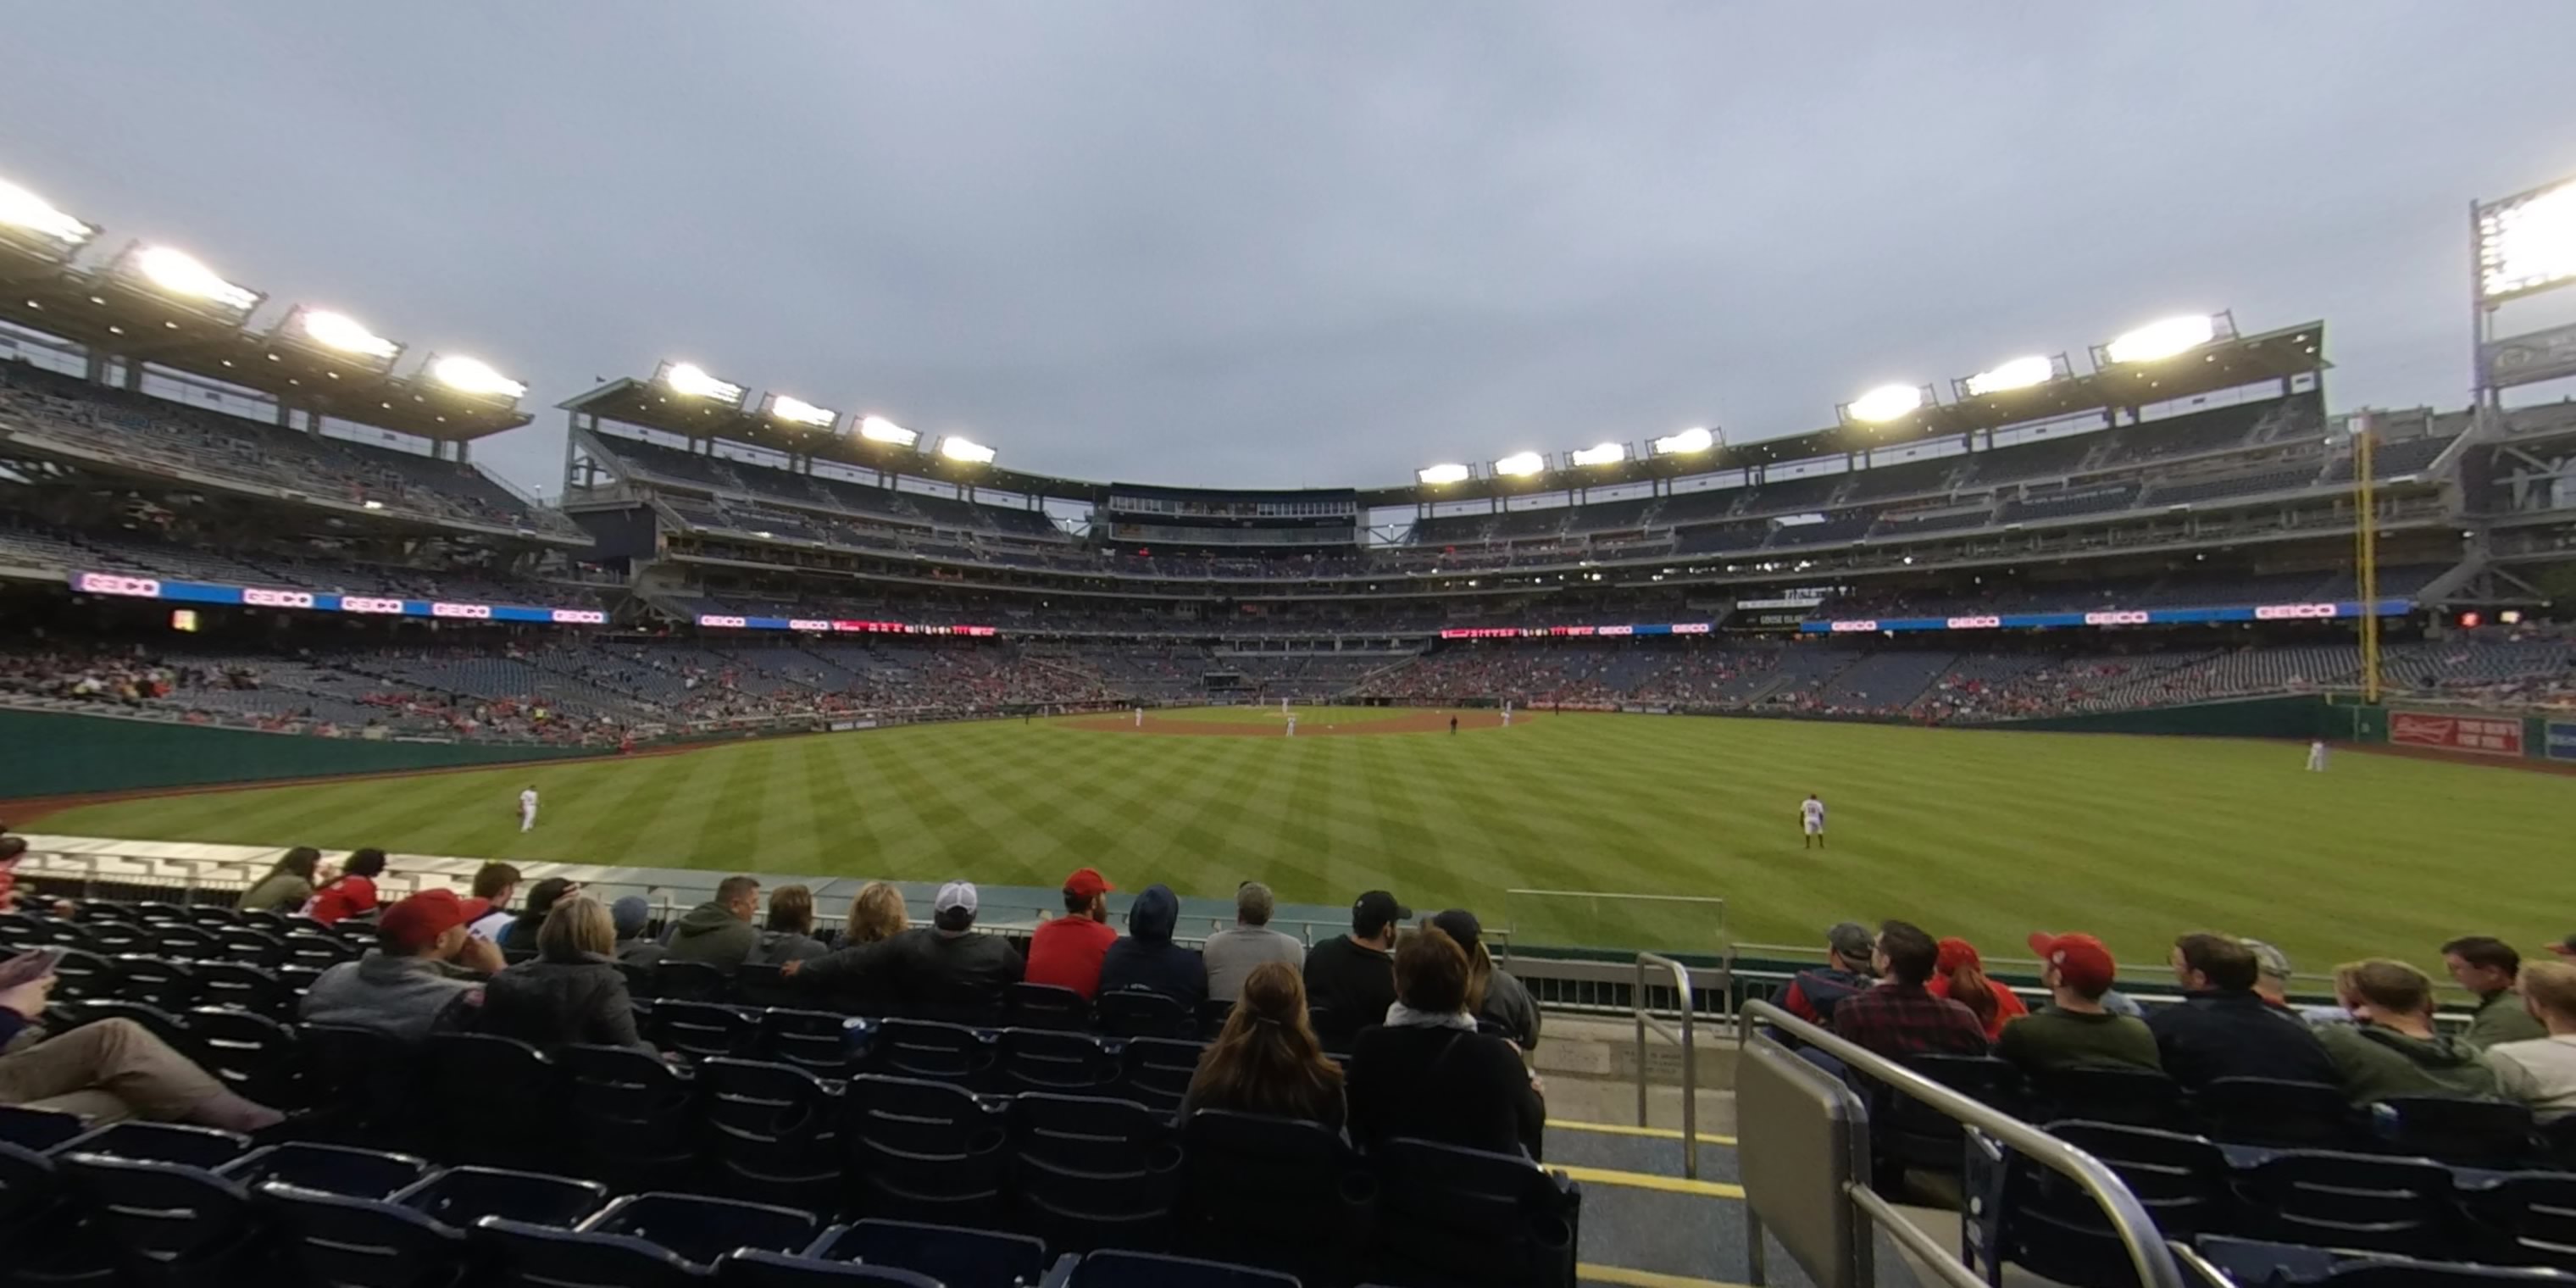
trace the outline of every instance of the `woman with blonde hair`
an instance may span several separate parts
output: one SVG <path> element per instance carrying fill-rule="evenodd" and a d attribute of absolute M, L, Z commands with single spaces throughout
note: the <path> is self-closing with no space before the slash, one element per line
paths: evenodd
<path fill-rule="evenodd" d="M 862 887 L 853 898 L 846 924 L 836 947 L 847 948 L 881 941 L 910 928 L 905 902 L 899 890 L 887 881 L 872 881 Z"/>
<path fill-rule="evenodd" d="M 782 965 L 781 977 L 794 980 L 799 986 L 832 994 L 831 1001 L 851 1010 L 877 1011 L 898 1000 L 891 955 L 895 939 L 911 928 L 901 892 L 888 882 L 868 882 L 853 899 L 847 924 L 833 952 L 808 960 L 790 960 Z"/>
<path fill-rule="evenodd" d="M 637 1032 L 625 978 L 615 959 L 616 933 L 609 909 L 585 894 L 557 899 L 536 934 L 537 958 L 507 967 L 486 983 L 478 1030 L 547 1047 L 571 1044 L 622 1045 L 650 1051 Z"/>
<path fill-rule="evenodd" d="M 1199 1109 L 1218 1109 L 1309 1120 L 1338 1132 L 1346 1119 L 1342 1069 L 1324 1053 L 1308 1022 L 1305 990 L 1298 969 L 1274 960 L 1255 967 L 1244 981 L 1241 994 L 1219 1037 L 1207 1048 L 1179 1110 L 1183 1123 Z"/>

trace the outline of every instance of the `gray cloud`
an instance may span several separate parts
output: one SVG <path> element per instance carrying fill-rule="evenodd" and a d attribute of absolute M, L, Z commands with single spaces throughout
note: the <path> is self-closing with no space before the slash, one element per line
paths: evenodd
<path fill-rule="evenodd" d="M 2249 329 L 2328 318 L 2336 405 L 2460 402 L 2466 381 L 2465 204 L 2576 169 L 2576 104 L 2559 85 L 2576 9 L 2563 3 L 2169 3 L 2116 10 L 1990 5 L 1075 4 L 444 5 L 421 9 L 274 0 L 255 6 L 24 6 L 11 14 L 0 169 L 122 235 L 166 236 L 278 297 L 331 302 L 420 347 L 480 353 L 533 381 L 544 403 L 678 355 L 739 381 L 995 443 L 1009 465 L 1090 477 L 1251 484 L 1394 482 L 1422 462 L 1644 437 L 1711 420 L 1746 438 L 1815 428 L 1839 399 L 1886 379 L 1943 381 L 2015 352 L 2073 350 L 2162 312 L 2231 306 Z M 520 482 L 558 482 L 558 416 L 483 449 Z"/>

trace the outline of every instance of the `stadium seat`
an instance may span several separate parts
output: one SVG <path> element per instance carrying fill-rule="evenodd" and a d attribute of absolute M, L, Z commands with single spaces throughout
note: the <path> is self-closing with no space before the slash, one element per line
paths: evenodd
<path fill-rule="evenodd" d="M 1200 1043 L 1167 1038 L 1135 1038 L 1126 1042 L 1121 1052 L 1121 1073 L 1116 1093 L 1166 1112 L 1176 1112 L 1196 1073 L 1206 1047 Z"/>
<path fill-rule="evenodd" d="M 1143 1252 L 1109 1250 L 1089 1253 L 1059 1278 L 1061 1288 L 1301 1288 L 1293 1276 L 1238 1264 Z"/>
<path fill-rule="evenodd" d="M 236 909 L 230 906 L 211 904 L 191 904 L 182 909 L 187 923 L 214 932 L 240 925 L 240 915 Z"/>
<path fill-rule="evenodd" d="M 123 977 L 114 959 L 76 946 L 66 946 L 56 961 L 54 971 L 57 983 L 51 998 L 55 1004 L 112 998 L 118 995 Z M 49 924 L 66 925 L 70 923 L 55 922 Z"/>
<path fill-rule="evenodd" d="M 214 1170 L 252 1192 L 273 1181 L 300 1189 L 364 1198 L 386 1198 L 419 1182 L 432 1170 L 428 1163 L 408 1155 L 306 1141 L 259 1147 Z"/>
<path fill-rule="evenodd" d="M 990 1106 L 962 1088 L 948 1083 L 862 1074 L 849 1080 L 845 1091 L 843 1136 L 861 1191 L 860 1210 L 875 1215 L 952 1224 L 976 1224 L 998 1216 L 1010 1156 L 1007 1124 L 999 1107 Z"/>
<path fill-rule="evenodd" d="M 621 961 L 617 965 L 627 984 L 630 998 L 638 1002 L 650 1001 L 658 998 L 659 978 L 653 966 Z"/>
<path fill-rule="evenodd" d="M 175 1014 L 198 1005 L 202 992 L 195 969 L 186 961 L 139 955 L 122 955 L 117 958 L 121 979 L 118 995 L 125 1000 L 138 1001 Z"/>
<path fill-rule="evenodd" d="M 699 1060 L 746 1055 L 752 1051 L 761 1033 L 758 1013 L 746 1012 L 731 1005 L 666 997 L 656 1001 L 652 1008 L 653 1041 L 658 1046 Z"/>
<path fill-rule="evenodd" d="M 2452 1172 L 2438 1164 L 2332 1151 L 2299 1151 L 2276 1154 L 2238 1173 L 2235 1183 L 2246 1233 L 2275 1241 L 2445 1259 L 2459 1246 Z"/>
<path fill-rule="evenodd" d="M 821 1076 L 840 1077 L 851 1071 L 858 1058 L 860 1049 L 856 1041 L 860 1021 L 836 1012 L 774 1007 L 762 1014 L 752 1050 L 761 1059 L 794 1065 Z"/>
<path fill-rule="evenodd" d="M 5 1282 L 26 1285 L 108 1285 L 116 1281 L 117 1267 L 109 1242 L 98 1225 L 81 1220 L 52 1159 L 34 1150 L 0 1140 L 0 1275 L 8 1276 Z"/>
<path fill-rule="evenodd" d="M 270 966 L 239 961 L 212 961 L 198 964 L 198 972 L 204 1005 L 234 1008 L 282 1021 L 293 1019 L 296 995 Z"/>
<path fill-rule="evenodd" d="M 434 1034 L 423 1048 L 424 1086 L 442 1157 L 501 1167 L 542 1166 L 556 1156 L 559 1141 L 566 1136 L 559 1107 L 569 1084 L 557 1066 L 531 1044 L 491 1034 Z"/>
<path fill-rule="evenodd" d="M 1379 1185 L 1363 1159 L 1337 1132 L 1310 1121 L 1217 1110 L 1200 1110 L 1181 1125 L 1185 1170 L 1178 1244 L 1181 1249 L 1254 1261 L 1320 1282 L 1348 1282 L 1372 1236 Z"/>
<path fill-rule="evenodd" d="M 2327 1248 L 2231 1237 L 2205 1236 L 2194 1249 L 2229 1277 L 2231 1288 L 2435 1288 L 2505 1288 L 2509 1285 L 2544 1285 L 2566 1282 L 2563 1276 L 2549 1270 L 2476 1265 L 2375 1254 L 2341 1252 Z"/>
<path fill-rule="evenodd" d="M 296 1031 L 305 1056 L 304 1080 L 309 1100 L 324 1109 L 336 1129 L 355 1139 L 365 1137 L 407 1145 L 419 1132 L 420 1116 L 414 1098 L 422 1078 L 416 1059 L 401 1043 L 378 1031 L 350 1026 L 303 1024 Z"/>
<path fill-rule="evenodd" d="M 177 921 L 150 924 L 145 931 L 145 946 L 137 951 L 169 960 L 194 960 L 220 956 L 225 950 L 216 932 L 203 926 Z"/>
<path fill-rule="evenodd" d="M 705 1274 L 681 1257 L 643 1238 L 562 1229 L 499 1217 L 487 1217 L 474 1224 L 471 1237 L 500 1266 L 506 1283 L 524 1288 L 704 1288 Z"/>
<path fill-rule="evenodd" d="M 729 991 L 730 981 L 724 972 L 707 963 L 684 961 L 661 961 L 652 965 L 653 985 L 651 995 L 654 999 L 712 1003 L 724 1001 Z"/>
<path fill-rule="evenodd" d="M 1168 1119 L 1132 1101 L 1037 1092 L 1015 1096 L 1008 1112 L 1014 1156 L 1014 1191 L 1034 1231 L 1056 1248 L 1078 1251 L 1096 1247 L 1159 1247 L 1168 1241 L 1181 1176 L 1181 1153 Z"/>
<path fill-rule="evenodd" d="M 831 1288 L 835 1285 L 877 1285 L 881 1288 L 947 1288 L 940 1281 L 923 1274 L 892 1267 L 817 1260 L 798 1256 L 753 1250 L 729 1253 L 714 1267 L 714 1281 L 722 1288 Z"/>
<path fill-rule="evenodd" d="M 1093 1023 L 1093 1009 L 1090 1001 L 1070 988 L 1020 981 L 1005 989 L 1003 1022 L 1010 1027 L 1028 1029 L 1085 1030 Z"/>
<path fill-rule="evenodd" d="M 2217 1078 L 2197 1089 L 2192 1104 L 2202 1132 L 2213 1139 L 2232 1143 L 2295 1149 L 2300 1148 L 2347 1149 L 2362 1143 L 2362 1121 L 2339 1089 L 2328 1084 L 2253 1077 Z"/>
<path fill-rule="evenodd" d="M 1086 1033 L 1011 1028 L 996 1034 L 996 1061 L 990 1081 L 991 1090 L 1004 1093 L 1043 1091 L 1073 1095 L 1102 1094 L 1119 1074 L 1119 1061 L 1100 1040 Z"/>
<path fill-rule="evenodd" d="M 1036 1285 L 1052 1263 L 1044 1241 L 1024 1235 L 962 1227 L 871 1218 L 826 1231 L 805 1253 L 818 1260 L 896 1267 L 924 1274 L 953 1288 L 1007 1288 L 1011 1285 Z"/>
<path fill-rule="evenodd" d="M 465 1233 L 401 1203 L 385 1199 L 355 1197 L 271 1182 L 258 1188 L 258 1200 L 269 1211 L 282 1235 L 284 1255 L 306 1282 L 340 1288 L 454 1288 L 465 1275 L 469 1252 Z"/>
<path fill-rule="evenodd" d="M 580 1224 L 602 1208 L 609 1195 L 601 1183 L 551 1174 L 472 1166 L 446 1168 L 392 1197 L 395 1202 L 454 1228 L 470 1227 L 489 1216 L 531 1224 L 567 1228 Z"/>
<path fill-rule="evenodd" d="M 729 995 L 731 1000 L 741 1005 L 762 1008 L 798 1006 L 803 999 L 791 983 L 782 977 L 781 968 L 776 964 L 746 963 L 737 970 L 731 981 Z"/>
<path fill-rule="evenodd" d="M 210 1170 L 236 1159 L 249 1150 L 248 1137 L 212 1128 L 180 1124 L 128 1120 L 96 1128 L 54 1149 L 56 1155 L 84 1152 L 125 1159 L 175 1163 Z"/>
<path fill-rule="evenodd" d="M 2005 1149 L 1981 1132 L 1970 1133 L 1973 1155 L 1964 1186 L 1971 1195 L 1968 1245 L 1996 1265 L 2012 1264 L 2053 1281 L 2089 1288 L 2129 1288 L 2137 1282 L 2124 1245 L 2088 1192 L 2059 1173 Z M 2216 1146 L 2203 1138 L 2116 1124 L 2070 1121 L 2051 1125 L 2050 1133 L 2109 1165 L 2138 1199 L 2167 1239 L 2229 1229 L 2233 1203 L 2226 1159 Z"/>
<path fill-rule="evenodd" d="M 210 1007 L 194 1010 L 185 1017 L 186 1029 L 200 1063 L 238 1095 L 270 1106 L 291 1106 L 302 1103 L 298 1083 L 305 1062 L 294 1030 L 264 1015 L 237 1009 Z"/>
<path fill-rule="evenodd" d="M 262 967 L 274 967 L 283 959 L 284 945 L 281 936 L 266 930 L 248 926 L 232 926 L 214 930 L 217 941 L 216 955 L 201 962 L 201 967 L 217 964 L 233 964 Z"/>
<path fill-rule="evenodd" d="M 940 1022 L 889 1018 L 879 1022 L 869 1042 L 864 1065 L 871 1072 L 909 1078 L 936 1079 L 970 1086 L 982 1084 L 996 1061 L 995 1041 L 989 1034 L 961 1025 Z"/>
<path fill-rule="evenodd" d="M 64 1031 L 85 1025 L 111 1020 L 124 1020 L 141 1026 L 163 1042 L 183 1052 L 192 1045 L 184 1021 L 174 1014 L 144 1002 L 111 996 L 90 998 L 55 1009 L 48 1019 Z"/>
<path fill-rule="evenodd" d="M 1379 1214 L 1371 1259 L 1378 1275 L 1410 1285 L 1512 1285 L 1521 1288 L 1569 1288 L 1574 1283 L 1581 1195 L 1571 1183 L 1517 1154 L 1490 1153 L 1411 1138 L 1397 1138 L 1376 1149 L 1370 1158 L 1379 1180 Z"/>
<path fill-rule="evenodd" d="M 1872 1123 L 1873 1183 L 1884 1189 L 1896 1185 L 1908 1169 L 1955 1175 L 1962 1168 L 1965 1144 L 1962 1126 L 1955 1120 L 1907 1096 L 1897 1095 L 1875 1080 L 1856 1075 L 1855 1080 L 1868 1098 Z M 2018 1112 L 2023 1096 L 2023 1079 L 2017 1067 L 1991 1056 L 1920 1055 L 1904 1060 L 1906 1067 L 1928 1079 L 2007 1112 Z"/>
<path fill-rule="evenodd" d="M 2463 1188 L 2462 1196 L 2472 1224 L 2470 1251 L 2478 1261 L 2500 1264 L 2545 1265 L 2576 1272 L 2576 1176 L 2542 1173 L 2509 1174 L 2491 1184 Z"/>
<path fill-rule="evenodd" d="M 816 1223 L 810 1213 L 789 1208 L 699 1195 L 653 1192 L 617 1199 L 581 1225 L 582 1232 L 646 1239 L 698 1267 L 711 1266 L 719 1257 L 739 1249 L 779 1252 L 801 1251 L 816 1239 Z"/>
<path fill-rule="evenodd" d="M 2384 1152 L 2426 1157 L 2460 1165 L 2496 1168 L 2516 1166 L 2532 1160 L 2536 1153 L 2532 1112 L 2522 1105 L 2501 1101 L 2432 1096 L 2391 1097 L 2370 1106 Z"/>
<path fill-rule="evenodd" d="M 1235 1002 L 1228 1000 L 1211 998 L 1201 1001 L 1197 1009 L 1197 1035 L 1201 1040 L 1212 1041 L 1219 1035 L 1234 1010 Z"/>
<path fill-rule="evenodd" d="M 1100 1024 L 1110 1034 L 1123 1037 L 1195 1038 L 1196 1018 L 1191 1008 L 1168 996 L 1141 988 L 1130 988 L 1102 994 L 1097 1003 Z"/>
<path fill-rule="evenodd" d="M 161 1288 L 226 1288 L 241 1281 L 256 1250 L 264 1224 L 244 1187 L 205 1168 L 182 1163 L 112 1156 L 73 1149 L 63 1152 L 55 1162 L 62 1180 L 103 1231 L 129 1279 Z"/>
<path fill-rule="evenodd" d="M 157 939 L 152 928 L 140 922 L 120 921 L 93 921 L 81 926 L 89 950 L 120 957 L 148 954 L 157 946 Z"/>
<path fill-rule="evenodd" d="M 2184 1109 L 2181 1089 L 2172 1079 L 2157 1071 L 2125 1067 L 2079 1066 L 2035 1074 L 2029 1079 L 2031 1098 L 2039 1105 L 2040 1121 L 2079 1120 L 2179 1131 L 2194 1127 Z"/>
<path fill-rule="evenodd" d="M 0 1144 L 13 1145 L 40 1152 L 48 1150 L 80 1135 L 87 1127 L 77 1115 L 18 1106 L 0 1105 Z"/>
<path fill-rule="evenodd" d="M 822 1209 L 834 1207 L 840 1187 L 840 1091 L 803 1069 L 788 1065 L 720 1057 L 700 1063 L 697 1078 L 711 1153 L 726 1175 L 725 1191 L 759 1202 Z"/>
<path fill-rule="evenodd" d="M 577 1150 L 589 1175 L 655 1188 L 671 1184 L 694 1163 L 694 1074 L 650 1053 L 619 1046 L 575 1045 L 558 1049 L 554 1058 L 571 1080 L 570 1114 Z"/>
<path fill-rule="evenodd" d="M 279 963 L 322 969 L 360 957 L 362 949 L 351 942 L 318 930 L 301 929 L 288 933 L 280 942 Z"/>

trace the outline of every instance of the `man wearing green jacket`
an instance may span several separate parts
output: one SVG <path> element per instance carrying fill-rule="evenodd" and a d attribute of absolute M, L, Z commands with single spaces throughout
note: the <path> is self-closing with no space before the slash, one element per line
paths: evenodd
<path fill-rule="evenodd" d="M 2387 959 L 2374 959 L 2341 966 L 2336 973 L 2337 997 L 2354 1018 L 2354 1024 L 2320 1024 L 2314 1029 L 2335 1065 L 2341 1090 L 2354 1105 L 2365 1105 L 2394 1096 L 2494 1097 L 2500 1093 L 2496 1075 L 2466 1040 L 2436 1033 L 2431 979 L 2412 965 Z"/>
<path fill-rule="evenodd" d="M 2465 1039 L 2473 1047 L 2483 1049 L 2502 1042 L 2534 1040 L 2548 1036 L 2543 1026 L 2531 1016 L 2517 990 L 2521 954 L 2502 940 L 2486 936 L 2469 936 L 2452 940 L 2441 947 L 2445 963 L 2454 980 L 2478 999 Z"/>
<path fill-rule="evenodd" d="M 754 877 L 737 875 L 719 882 L 713 899 L 692 909 L 680 919 L 669 934 L 663 962 L 702 962 L 730 975 L 738 971 L 759 941 L 760 933 L 752 927 L 759 908 L 759 883 Z"/>

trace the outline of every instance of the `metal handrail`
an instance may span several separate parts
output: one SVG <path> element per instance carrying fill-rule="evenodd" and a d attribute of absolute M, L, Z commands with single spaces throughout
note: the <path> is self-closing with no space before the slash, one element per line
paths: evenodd
<path fill-rule="evenodd" d="M 2187 1283 L 2152 1218 L 2117 1174 L 2095 1157 L 2035 1126 L 1931 1080 L 1897 1062 L 1801 1019 L 1768 1002 L 1750 999 L 1741 1011 L 1745 1024 L 1764 1024 L 1841 1060 L 1846 1067 L 1966 1125 L 1983 1131 L 2019 1154 L 2066 1176 L 2082 1187 L 2103 1210 L 2128 1251 L 2142 1288 L 2187 1288 Z M 1868 1187 L 1866 1176 L 1846 1183 L 1847 1196 L 1896 1240 L 1921 1255 L 1946 1278 L 1964 1288 L 1974 1288 L 1981 1282 Z"/>
<path fill-rule="evenodd" d="M 1677 961 L 1648 951 L 1636 954 L 1632 1006 L 1636 1029 L 1637 1097 L 1637 1126 L 1648 1127 L 1648 1081 L 1645 1040 L 1650 1029 L 1659 1036 L 1678 1043 L 1682 1052 L 1682 1128 L 1684 1173 L 1687 1179 L 1697 1179 L 1696 1063 L 1691 982 L 1687 968 Z M 1656 966 L 1671 972 L 1678 995 L 1680 1018 L 1677 1031 L 1649 1013 L 1646 998 L 1648 968 Z"/>

